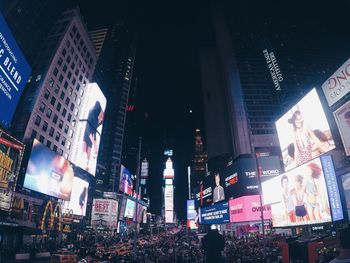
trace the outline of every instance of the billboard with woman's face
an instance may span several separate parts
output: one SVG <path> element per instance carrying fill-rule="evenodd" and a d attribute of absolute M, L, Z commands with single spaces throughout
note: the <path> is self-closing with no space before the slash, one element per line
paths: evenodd
<path fill-rule="evenodd" d="M 316 91 L 316 89 L 312 89 L 306 96 L 276 122 L 276 127 L 278 135 L 285 168 L 286 171 L 303 164 L 335 148 L 335 146 L 327 119 Z"/>
<path fill-rule="evenodd" d="M 34 140 L 32 149 L 25 176 L 24 185 L 25 188 L 65 200 L 70 200 L 71 196 L 73 182 L 74 172 L 72 167 L 68 160 L 59 155 L 42 144 L 38 140 Z"/>
<path fill-rule="evenodd" d="M 76 215 L 81 216 L 85 216 L 86 212 L 86 208 L 87 202 L 89 183 L 82 179 L 77 177 L 73 177 L 73 183 L 71 196 L 70 201 L 65 201 L 63 207 L 63 211 L 67 210 L 73 210 L 73 214 Z"/>
<path fill-rule="evenodd" d="M 72 152 L 69 157 L 70 161 L 93 175 L 95 175 L 101 134 L 106 106 L 107 101 L 104 95 L 96 83 L 89 83 L 87 85 L 81 108 L 77 122 L 77 132 L 72 147 Z"/>

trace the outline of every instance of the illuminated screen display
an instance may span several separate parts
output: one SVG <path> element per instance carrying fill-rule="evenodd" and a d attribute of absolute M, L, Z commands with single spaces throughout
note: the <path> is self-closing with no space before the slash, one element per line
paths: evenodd
<path fill-rule="evenodd" d="M 130 171 L 125 167 L 122 165 L 121 164 L 120 179 L 119 190 L 124 193 L 128 195 L 132 195 L 133 193 L 133 182 Z"/>
<path fill-rule="evenodd" d="M 134 216 L 135 208 L 135 202 L 133 200 L 129 199 L 127 199 L 125 210 L 124 217 L 131 218 L 135 217 Z"/>
<path fill-rule="evenodd" d="M 70 161 L 95 176 L 100 140 L 100 138 L 102 131 L 104 116 L 107 102 L 105 97 L 99 87 L 96 83 L 89 83 L 86 87 L 85 94 L 82 103 L 81 111 L 79 113 L 79 120 L 77 124 L 77 134 L 72 146 L 72 152 L 70 155 Z"/>
<path fill-rule="evenodd" d="M 195 198 L 195 207 L 199 207 L 206 206 L 212 204 L 213 200 L 213 186 L 215 185 L 213 176 L 210 176 L 206 178 L 200 186 L 195 188 L 194 190 Z"/>
<path fill-rule="evenodd" d="M 278 177 L 271 179 L 277 181 L 274 185 L 275 188 L 270 190 L 276 192 L 276 199 L 272 201 L 278 201 L 271 204 L 272 222 L 274 227 L 283 227 L 331 222 L 331 209 L 327 192 L 327 187 L 321 161 L 319 157 Z"/>
<path fill-rule="evenodd" d="M 279 139 L 285 170 L 286 171 L 301 165 L 335 148 L 334 142 L 332 136 L 328 122 L 315 88 L 310 91 L 310 92 L 276 122 L 276 127 Z"/>
<path fill-rule="evenodd" d="M 69 201 L 71 196 L 74 173 L 73 169 L 70 163 L 64 158 L 53 151 L 52 151 L 35 139 L 33 145 L 25 176 L 24 184 L 23 186 L 28 189 Z"/>
<path fill-rule="evenodd" d="M 350 129 L 350 101 L 349 101 L 343 105 L 333 113 L 339 130 L 344 147 L 347 156 L 349 156 L 350 154 L 350 135 L 349 137 Z"/>
<path fill-rule="evenodd" d="M 349 219 L 350 217 L 350 173 L 349 173 L 342 175 L 341 178 L 344 191 L 344 192 L 346 207 L 348 214 Z"/>
<path fill-rule="evenodd" d="M 86 212 L 86 209 L 88 194 L 89 183 L 80 178 L 74 176 L 73 180 L 73 184 L 70 201 L 65 201 L 63 207 L 63 211 L 67 210 L 73 210 L 73 214 L 76 215 L 81 216 L 85 216 Z"/>
<path fill-rule="evenodd" d="M 261 220 L 261 214 L 260 199 L 259 195 L 253 195 L 249 196 L 245 196 L 231 200 L 229 200 L 230 220 L 231 223 L 233 223 L 255 221 Z M 271 219 L 271 206 L 263 206 L 264 216 L 264 220 L 268 220 Z"/>
<path fill-rule="evenodd" d="M 116 200 L 104 199 L 94 199 L 93 201 L 93 205 L 91 219 L 91 226 L 96 229 L 103 230 L 113 230 L 117 228 L 118 218 L 118 203 Z"/>
<path fill-rule="evenodd" d="M 195 209 L 195 205 L 194 200 L 187 200 L 187 227 L 191 229 L 198 229 L 197 220 L 198 222 L 198 215 Z"/>
<path fill-rule="evenodd" d="M 215 204 L 211 206 L 203 208 L 201 208 L 201 224 L 222 224 L 229 223 L 230 219 L 229 214 L 229 209 L 228 202 L 223 202 L 225 203 L 221 203 Z"/>

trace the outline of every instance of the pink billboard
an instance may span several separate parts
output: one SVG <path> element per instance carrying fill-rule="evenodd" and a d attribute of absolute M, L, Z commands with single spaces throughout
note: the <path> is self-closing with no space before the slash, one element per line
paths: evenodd
<path fill-rule="evenodd" d="M 231 224 L 233 221 L 234 223 L 241 222 L 256 221 L 261 220 L 260 200 L 259 195 L 253 195 L 249 196 L 245 196 L 234 199 L 229 201 L 230 219 Z M 267 220 L 271 219 L 271 207 L 267 204 L 264 208 L 264 219 Z"/>

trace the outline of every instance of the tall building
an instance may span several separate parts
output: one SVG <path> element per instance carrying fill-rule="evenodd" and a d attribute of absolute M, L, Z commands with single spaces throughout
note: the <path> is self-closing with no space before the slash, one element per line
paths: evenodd
<path fill-rule="evenodd" d="M 91 32 L 91 37 L 96 40 L 103 30 L 107 30 L 103 43 L 98 45 L 102 46 L 95 72 L 94 78 L 100 85 L 104 93 L 108 100 L 105 116 L 104 128 L 102 133 L 96 177 L 97 180 L 96 187 L 99 192 L 106 191 L 117 191 L 119 185 L 121 160 L 125 123 L 130 88 L 134 80 L 133 76 L 138 36 L 134 27 L 129 25 L 126 19 L 122 18 L 116 20 L 113 24 L 103 28 L 94 28 Z M 95 43 L 102 43 L 97 41 Z"/>
<path fill-rule="evenodd" d="M 73 9 L 65 12 L 61 15 L 52 29 L 43 47 L 39 53 L 39 58 L 33 68 L 33 78 L 26 88 L 24 99 L 19 108 L 19 112 L 14 129 L 13 134 L 18 138 L 23 139 L 28 142 L 35 138 L 48 147 L 62 155 L 68 160 L 70 156 L 72 143 L 76 136 L 77 123 L 82 101 L 87 94 L 85 93 L 86 85 L 92 77 L 95 68 L 96 60 L 95 50 L 79 11 L 78 9 Z"/>
<path fill-rule="evenodd" d="M 191 189 L 199 185 L 202 180 L 206 177 L 207 169 L 207 155 L 204 149 L 204 147 L 201 133 L 199 129 L 196 129 L 195 134 L 195 145 L 194 158 L 192 163 L 191 176 Z"/>
<path fill-rule="evenodd" d="M 98 59 L 106 37 L 107 35 L 108 29 L 106 28 L 102 28 L 90 31 L 89 32 L 89 33 L 94 44 L 96 50 L 96 54 L 97 58 Z"/>

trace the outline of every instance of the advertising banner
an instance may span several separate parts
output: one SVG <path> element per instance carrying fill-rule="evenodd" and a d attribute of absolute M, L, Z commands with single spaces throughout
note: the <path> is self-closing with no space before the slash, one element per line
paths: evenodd
<path fill-rule="evenodd" d="M 213 186 L 215 185 L 213 176 L 210 176 L 206 178 L 200 186 L 194 189 L 195 199 L 195 206 L 197 207 L 201 207 L 206 206 L 212 204 L 213 200 Z"/>
<path fill-rule="evenodd" d="M 24 149 L 24 145 L 0 129 L 0 210 L 9 211 L 11 206 L 12 195 L 15 189 L 17 181 L 19 171 L 23 155 Z"/>
<path fill-rule="evenodd" d="M 125 196 L 121 198 L 120 208 L 119 215 L 119 220 L 123 220 L 124 218 L 125 211 L 127 199 L 127 197 Z"/>
<path fill-rule="evenodd" d="M 322 88 L 326 98 L 329 106 L 331 106 L 338 101 L 348 93 L 350 92 L 350 59 L 348 59 L 339 69 L 322 84 Z"/>
<path fill-rule="evenodd" d="M 187 200 L 187 224 L 186 224 L 188 228 L 193 229 L 197 229 L 198 227 L 198 214 L 195 209 L 195 207 L 194 200 Z"/>
<path fill-rule="evenodd" d="M 73 179 L 73 183 L 71 196 L 70 201 L 64 201 L 63 208 L 63 210 L 72 210 L 74 215 L 83 216 L 85 216 L 86 212 L 86 209 L 88 194 L 89 183 L 80 178 L 79 178 L 75 176 Z"/>
<path fill-rule="evenodd" d="M 252 195 L 250 196 L 245 196 L 241 197 L 231 200 L 229 200 L 230 220 L 231 223 L 245 222 L 256 221 L 261 220 L 261 212 L 260 199 L 259 195 Z M 268 204 L 267 206 L 263 206 L 264 220 L 271 220 L 271 208 Z"/>
<path fill-rule="evenodd" d="M 174 212 L 172 211 L 165 211 L 165 223 L 174 223 Z"/>
<path fill-rule="evenodd" d="M 126 166 L 121 165 L 120 174 L 120 179 L 119 190 L 124 193 L 131 196 L 133 193 L 133 183 L 130 171 L 125 167 Z"/>
<path fill-rule="evenodd" d="M 174 210 L 174 206 L 173 202 L 174 198 L 174 190 L 173 185 L 166 185 L 164 191 L 165 209 L 166 210 Z"/>
<path fill-rule="evenodd" d="M 345 199 L 346 207 L 348 214 L 348 218 L 350 218 L 350 173 L 348 173 L 341 176 Z"/>
<path fill-rule="evenodd" d="M 100 141 L 100 138 L 102 131 L 104 116 L 107 101 L 99 87 L 96 83 L 87 83 L 85 94 L 82 103 L 81 110 L 79 114 L 79 121 L 77 124 L 77 134 L 72 146 L 72 152 L 70 155 L 70 161 L 93 175 L 95 175 Z"/>
<path fill-rule="evenodd" d="M 147 160 L 145 158 L 142 162 L 141 167 L 141 179 L 147 179 L 148 177 L 149 168 L 149 164 Z"/>
<path fill-rule="evenodd" d="M 24 56 L 17 44 L 2 14 L 0 12 L 0 103 L 1 107 L 0 116 L 0 125 L 6 128 L 9 127 L 18 102 L 24 89 L 31 72 L 31 69 Z"/>
<path fill-rule="evenodd" d="M 125 210 L 124 217 L 129 218 L 134 218 L 135 208 L 135 201 L 131 200 L 132 199 L 127 199 Z"/>
<path fill-rule="evenodd" d="M 230 222 L 228 201 L 223 203 L 218 203 L 208 207 L 202 208 L 201 209 L 201 224 L 223 224 L 228 223 Z"/>
<path fill-rule="evenodd" d="M 333 113 L 337 124 L 338 128 L 344 147 L 347 156 L 349 156 L 350 154 L 350 135 L 349 137 L 350 131 L 350 101 L 349 101 L 343 105 Z"/>
<path fill-rule="evenodd" d="M 327 119 L 315 88 L 310 91 L 310 92 L 276 122 L 276 127 L 279 139 L 285 170 L 286 171 L 301 165 L 335 148 L 335 146 Z"/>
<path fill-rule="evenodd" d="M 72 190 L 74 173 L 72 166 L 66 159 L 48 148 L 35 139 L 34 140 L 33 145 L 28 164 L 23 186 L 31 190 L 35 191 L 68 201 L 70 200 Z"/>
<path fill-rule="evenodd" d="M 174 174 L 173 163 L 171 159 L 169 157 L 166 162 L 166 167 L 163 172 L 163 179 L 174 179 Z"/>
<path fill-rule="evenodd" d="M 96 229 L 101 230 L 112 230 L 117 228 L 117 224 L 118 222 L 117 218 L 118 210 L 118 203 L 116 200 L 106 199 L 94 199 L 93 202 L 93 206 L 91 220 L 91 226 Z"/>
<path fill-rule="evenodd" d="M 273 189 L 268 189 L 275 193 L 275 199 L 271 205 L 272 221 L 274 227 L 283 227 L 331 222 L 331 208 L 329 202 L 325 176 L 320 158 L 317 158 L 278 177 L 272 178 L 276 182 Z M 263 188 L 264 193 L 269 190 Z"/>

